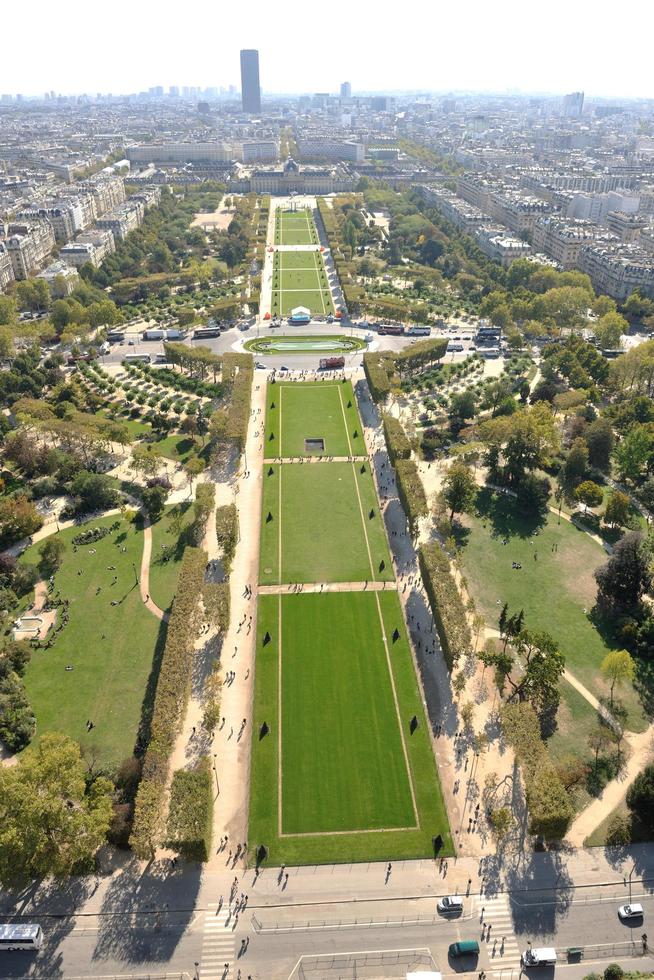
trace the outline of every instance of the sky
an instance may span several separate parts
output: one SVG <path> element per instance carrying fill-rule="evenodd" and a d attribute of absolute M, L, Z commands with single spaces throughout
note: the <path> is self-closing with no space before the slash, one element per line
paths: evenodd
<path fill-rule="evenodd" d="M 330 0 L 318 4 L 309 0 L 246 0 L 240 3 L 194 0 L 187 4 L 166 0 L 70 0 L 63 6 L 48 0 L 35 0 L 27 5 L 8 1 L 2 4 L 3 49 L 0 64 L 0 91 L 32 95 L 54 90 L 59 93 L 135 93 L 155 85 L 240 86 L 239 50 L 258 47 L 263 92 L 336 92 L 342 81 L 351 80 L 353 92 L 404 90 L 562 93 L 579 90 L 605 97 L 654 97 L 654 76 L 647 50 L 654 26 L 654 4 L 649 0 L 551 0 L 544 5 L 522 0 L 463 0 L 456 3 L 419 0 L 404 4 L 387 0 Z"/>

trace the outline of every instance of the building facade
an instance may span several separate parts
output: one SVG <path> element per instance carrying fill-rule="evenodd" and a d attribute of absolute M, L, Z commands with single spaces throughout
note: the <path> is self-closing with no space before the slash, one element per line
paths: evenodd
<path fill-rule="evenodd" d="M 240 51 L 242 102 L 243 111 L 247 113 L 257 115 L 261 113 L 261 101 L 259 67 L 259 54 L 257 50 L 251 49 L 245 49 Z"/>

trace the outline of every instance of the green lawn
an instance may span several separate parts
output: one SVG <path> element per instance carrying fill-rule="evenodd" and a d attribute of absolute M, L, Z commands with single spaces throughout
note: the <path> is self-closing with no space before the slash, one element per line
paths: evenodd
<path fill-rule="evenodd" d="M 269 849 L 269 863 L 305 864 L 423 857 L 433 853 L 432 836 L 443 835 L 445 853 L 452 853 L 449 829 L 412 658 L 406 637 L 396 590 L 386 593 L 343 593 L 267 596 L 259 598 L 254 722 L 255 734 L 252 753 L 249 838 L 253 849 L 263 842 Z M 282 713 L 281 751 L 283 764 L 281 806 L 284 837 L 279 828 L 280 700 Z M 390 668 L 382 637 L 382 624 L 389 643 Z M 415 714 L 419 725 L 412 735 L 409 726 Z M 388 829 L 383 833 L 355 831 Z M 396 709 L 390 669 L 398 703 Z M 411 785 L 417 802 L 414 811 Z M 265 722 L 269 734 L 260 732 Z"/>
<path fill-rule="evenodd" d="M 604 549 L 587 534 L 562 518 L 559 524 L 556 514 L 548 513 L 545 524 L 539 527 L 533 520 L 515 513 L 515 500 L 482 489 L 477 498 L 479 514 L 464 519 L 468 530 L 461 535 L 464 571 L 473 597 L 489 625 L 495 626 L 503 603 L 508 602 L 511 612 L 524 608 L 526 627 L 547 630 L 557 640 L 571 672 L 598 697 L 608 694 L 608 686 L 599 673 L 600 664 L 611 645 L 594 626 L 591 616 L 597 590 L 593 572 L 608 559 Z M 620 689 L 619 696 L 629 710 L 628 728 L 641 732 L 646 726 L 646 718 L 636 691 L 630 687 Z M 522 564 L 520 571 L 511 568 L 514 561 Z"/>
<path fill-rule="evenodd" d="M 267 458 L 316 455 L 345 456 L 366 454 L 361 422 L 351 382 L 328 381 L 309 383 L 283 383 L 268 385 L 266 412 L 265 441 Z M 305 439 L 322 438 L 324 442 L 324 451 L 305 451 Z"/>
<path fill-rule="evenodd" d="M 52 647 L 35 652 L 25 674 L 26 689 L 37 719 L 37 737 L 47 731 L 61 731 L 78 741 L 83 747 L 96 751 L 100 766 L 114 766 L 133 753 L 156 648 L 163 635 L 159 621 L 144 608 L 134 573 L 140 569 L 144 534 L 131 523 L 122 520 L 120 529 L 91 545 L 80 546 L 73 552 L 72 538 L 88 526 L 109 526 L 118 518 L 106 517 L 82 526 L 61 531 L 60 537 L 69 545 L 62 566 L 55 576 L 55 590 L 70 601 L 68 623 L 58 635 Z M 38 546 L 33 546 L 24 553 L 23 561 L 38 563 Z M 96 725 L 89 734 L 86 730 L 87 719 Z M 111 599 L 118 600 L 119 605 L 111 606 Z M 118 582 L 111 585 L 115 574 Z"/>
<path fill-rule="evenodd" d="M 320 314 L 332 313 L 334 310 L 322 255 L 315 250 L 305 252 L 276 252 L 274 257 L 272 299 L 272 313 L 285 316 L 298 306 L 305 306 L 315 313 Z"/>
<path fill-rule="evenodd" d="M 259 581 L 263 584 L 306 582 L 393 580 L 394 576 L 384 527 L 368 463 L 306 463 L 265 465 L 264 478 Z"/>
<path fill-rule="evenodd" d="M 152 525 L 152 547 L 149 584 L 151 598 L 164 611 L 170 607 L 176 591 L 180 565 L 185 546 L 184 532 L 193 522 L 193 510 L 190 502 L 168 507 L 159 521 Z"/>
<path fill-rule="evenodd" d="M 318 244 L 318 238 L 311 210 L 307 208 L 296 211 L 277 209 L 275 216 L 275 245 L 299 245 Z"/>

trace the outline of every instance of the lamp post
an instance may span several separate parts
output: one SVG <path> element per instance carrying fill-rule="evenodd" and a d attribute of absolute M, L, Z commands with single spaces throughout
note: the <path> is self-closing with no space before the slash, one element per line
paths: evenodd
<path fill-rule="evenodd" d="M 132 564 L 135 580 L 135 585 L 139 586 L 139 580 L 137 574 L 136 567 L 134 562 L 132 562 Z"/>
<path fill-rule="evenodd" d="M 213 752 L 213 769 L 215 778 L 217 793 L 218 796 L 220 794 L 216 759 L 217 761 L 217 754 Z"/>

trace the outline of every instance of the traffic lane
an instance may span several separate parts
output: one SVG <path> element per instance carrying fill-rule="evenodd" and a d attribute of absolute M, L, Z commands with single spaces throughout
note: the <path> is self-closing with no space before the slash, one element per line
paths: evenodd
<path fill-rule="evenodd" d="M 129 916 L 120 916 L 111 923 L 90 926 L 74 925 L 74 919 L 68 917 L 56 926 L 44 927 L 44 946 L 37 952 L 0 952 L 0 976 L 4 978 L 49 978 L 76 976 L 105 976 L 129 974 L 156 974 L 185 971 L 192 977 L 195 963 L 201 960 L 203 933 L 197 924 L 175 925 L 162 922 L 158 925 L 139 926 L 129 922 Z"/>
<path fill-rule="evenodd" d="M 643 933 L 648 933 L 648 923 L 652 924 L 651 934 L 654 942 L 654 896 L 650 893 L 637 893 L 634 889 L 631 901 L 641 903 L 645 912 L 642 919 L 624 923 L 618 916 L 618 907 L 629 902 L 629 896 L 605 898 L 599 893 L 584 895 L 573 893 L 568 900 L 550 893 L 540 897 L 511 895 L 511 908 L 513 929 L 517 938 L 527 940 L 536 938 L 541 945 L 576 946 L 587 944 L 622 942 L 627 941 L 640 942 Z"/>

